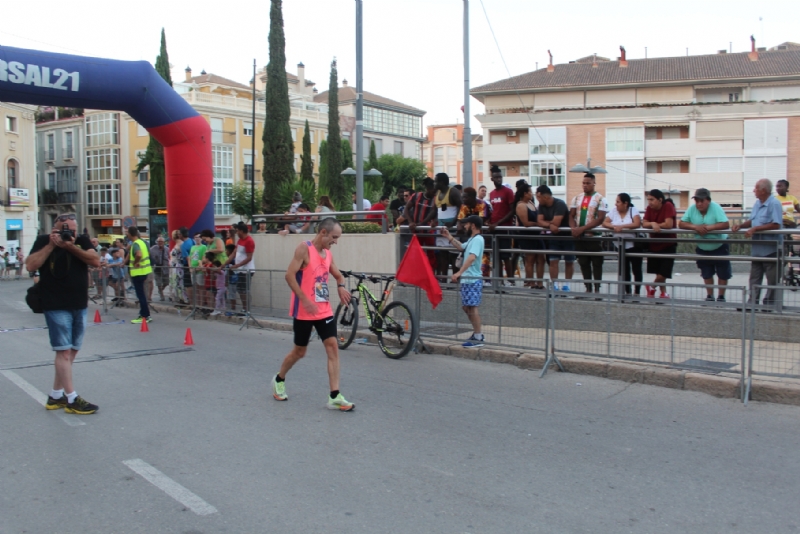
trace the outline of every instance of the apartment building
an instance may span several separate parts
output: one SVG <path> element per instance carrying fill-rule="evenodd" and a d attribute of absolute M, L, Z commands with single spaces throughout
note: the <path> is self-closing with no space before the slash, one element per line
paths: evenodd
<path fill-rule="evenodd" d="M 363 159 L 368 159 L 371 143 L 375 144 L 378 158 L 385 153 L 402 155 L 406 157 L 420 160 L 422 155 L 422 118 L 426 112 L 417 108 L 369 92 L 363 91 Z M 356 91 L 345 79 L 342 86 L 338 89 L 338 96 L 341 132 L 344 139 L 350 139 L 352 144 L 355 137 Z M 315 102 L 328 105 L 328 90 L 313 97 Z M 357 150 L 353 145 L 354 156 Z"/>
<path fill-rule="evenodd" d="M 79 223 L 79 230 L 85 226 L 85 211 L 83 169 L 85 160 L 83 148 L 84 136 L 84 119 L 82 110 L 70 110 L 69 116 L 63 118 L 58 115 L 61 110 L 54 108 L 41 111 L 36 124 L 36 144 L 37 192 L 39 200 L 39 224 L 42 229 L 50 228 L 59 214 L 69 212 L 76 213 Z"/>
<path fill-rule="evenodd" d="M 0 161 L 3 167 L 3 179 L 0 185 L 0 244 L 13 255 L 19 247 L 27 255 L 39 232 L 37 216 L 35 133 L 35 107 L 26 105 L 0 102 L 0 118 L 2 122 L 0 133 Z"/>
<path fill-rule="evenodd" d="M 447 173 L 453 183 L 461 184 L 463 179 L 463 136 L 464 124 L 453 124 L 449 125 L 427 126 L 427 136 L 423 144 L 423 161 L 427 167 L 429 176 L 443 172 Z M 480 184 L 483 180 L 484 171 L 483 164 L 483 137 L 479 134 L 472 134 L 472 175 L 474 184 Z"/>
<path fill-rule="evenodd" d="M 760 178 L 798 180 L 791 170 L 800 166 L 800 44 L 784 43 L 770 49 L 753 47 L 749 53 L 727 53 L 723 50 L 711 55 L 627 60 L 624 47 L 616 61 L 594 55 L 474 88 L 470 93 L 485 105 L 485 113 L 477 117 L 484 130 L 483 165 L 500 165 L 512 182 L 516 176 L 528 177 L 533 184 L 548 184 L 557 196 L 568 199 L 580 192 L 582 173 L 569 173 L 569 168 L 591 157 L 592 164 L 606 167 L 608 174 L 598 176 L 598 189 L 609 197 L 627 191 L 643 205 L 644 192 L 657 187 L 670 195 L 681 209 L 688 207 L 692 192 L 700 186 L 710 189 L 714 200 L 726 206 L 752 206 L 754 182 Z"/>

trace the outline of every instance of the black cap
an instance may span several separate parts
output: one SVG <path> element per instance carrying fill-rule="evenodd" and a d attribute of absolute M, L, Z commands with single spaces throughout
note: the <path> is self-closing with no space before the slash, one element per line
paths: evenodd
<path fill-rule="evenodd" d="M 693 195 L 692 199 L 707 200 L 711 200 L 711 196 L 709 190 L 705 188 L 700 188 L 695 191 L 694 197 Z"/>
<path fill-rule="evenodd" d="M 481 229 L 482 227 L 483 221 L 481 217 L 477 215 L 471 215 L 462 220 L 463 223 L 470 223 L 474 224 L 477 228 Z"/>

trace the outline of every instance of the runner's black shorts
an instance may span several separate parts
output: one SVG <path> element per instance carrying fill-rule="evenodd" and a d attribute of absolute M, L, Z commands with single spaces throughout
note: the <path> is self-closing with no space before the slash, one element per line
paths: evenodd
<path fill-rule="evenodd" d="M 327 318 L 316 320 L 301 320 L 295 318 L 293 322 L 294 342 L 296 346 L 304 347 L 308 346 L 310 338 L 312 332 L 312 328 L 316 329 L 317 333 L 322 341 L 336 336 L 336 324 L 332 316 Z"/>

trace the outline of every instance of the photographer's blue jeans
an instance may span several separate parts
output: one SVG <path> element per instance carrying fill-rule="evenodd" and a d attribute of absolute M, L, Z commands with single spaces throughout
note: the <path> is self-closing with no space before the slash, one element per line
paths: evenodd
<path fill-rule="evenodd" d="M 140 317 L 145 318 L 150 317 L 150 313 L 146 293 L 145 295 L 144 285 L 147 278 L 147 274 L 142 276 L 132 276 L 131 278 L 140 306 Z"/>

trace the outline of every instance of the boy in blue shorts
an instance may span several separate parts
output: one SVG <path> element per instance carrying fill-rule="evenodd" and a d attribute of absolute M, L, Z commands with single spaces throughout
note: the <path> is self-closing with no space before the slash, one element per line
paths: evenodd
<path fill-rule="evenodd" d="M 473 327 L 473 333 L 463 345 L 465 347 L 476 348 L 484 346 L 484 336 L 481 331 L 481 323 L 478 308 L 481 302 L 483 285 L 481 269 L 481 260 L 484 249 L 484 239 L 481 234 L 482 224 L 482 218 L 476 215 L 471 215 L 461 221 L 464 229 L 469 237 L 468 241 L 462 244 L 450 234 L 446 228 L 442 229 L 442 234 L 462 255 L 461 265 L 455 265 L 459 270 L 451 275 L 454 283 L 460 281 L 460 290 L 462 302 L 462 307 Z"/>

